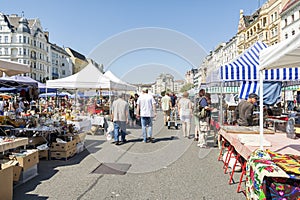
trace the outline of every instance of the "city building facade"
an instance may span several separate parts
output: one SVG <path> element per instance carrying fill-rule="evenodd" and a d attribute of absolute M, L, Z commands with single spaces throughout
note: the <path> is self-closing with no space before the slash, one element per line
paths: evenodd
<path fill-rule="evenodd" d="M 39 19 L 32 19 L 28 20 L 15 14 L 7 15 L 0 13 L 0 59 L 9 60 L 29 65 L 31 69 L 31 73 L 25 74 L 36 80 L 41 81 L 45 81 L 45 78 L 49 76 L 51 63 L 50 56 L 50 45 L 48 42 L 48 33 L 44 32 Z"/>
<path fill-rule="evenodd" d="M 282 10 L 280 14 L 281 18 L 281 20 L 282 34 L 280 35 L 281 41 L 285 40 L 296 35 L 300 33 L 300 0 L 296 0 L 292 1 L 289 1 L 284 5 Z"/>
<path fill-rule="evenodd" d="M 65 51 L 68 53 L 73 64 L 73 73 L 76 73 L 83 69 L 84 67 L 88 65 L 89 62 L 88 61 L 86 57 L 80 53 L 69 47 L 67 47 L 66 46 Z"/>
<path fill-rule="evenodd" d="M 58 46 L 55 44 L 51 44 L 51 66 L 50 70 L 49 77 L 50 80 L 62 78 L 69 76 L 73 74 L 73 64 L 68 53 L 62 48 Z"/>

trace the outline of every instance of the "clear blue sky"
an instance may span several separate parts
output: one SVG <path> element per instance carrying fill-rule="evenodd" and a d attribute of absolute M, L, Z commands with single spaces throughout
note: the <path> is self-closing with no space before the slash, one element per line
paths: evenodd
<path fill-rule="evenodd" d="M 183 34 L 194 40 L 207 52 L 214 49 L 219 43 L 227 41 L 236 34 L 239 17 L 239 10 L 243 9 L 245 14 L 251 14 L 261 5 L 266 1 L 264 0 L 213 0 L 209 1 L 199 0 L 91 0 L 50 0 L 46 1 L 34 0 L 1 0 L 0 12 L 7 14 L 17 14 L 21 15 L 23 11 L 26 18 L 40 18 L 44 30 L 50 31 L 50 42 L 55 43 L 61 46 L 70 47 L 85 55 L 89 55 L 95 47 L 113 36 L 129 30 L 146 27 L 158 27 L 173 30 Z M 153 49 L 131 52 L 115 60 L 109 67 L 104 65 L 105 69 L 109 69 L 118 76 L 130 82 L 152 82 L 157 74 L 153 73 L 146 78 L 142 79 L 136 74 L 129 76 L 127 72 L 131 71 L 139 67 L 156 63 L 160 64 L 158 68 L 165 72 L 171 68 L 178 72 L 180 76 L 183 76 L 184 72 L 192 67 L 187 61 L 172 54 Z M 175 78 L 179 78 L 175 73 Z M 165 68 L 161 65 L 168 66 Z"/>

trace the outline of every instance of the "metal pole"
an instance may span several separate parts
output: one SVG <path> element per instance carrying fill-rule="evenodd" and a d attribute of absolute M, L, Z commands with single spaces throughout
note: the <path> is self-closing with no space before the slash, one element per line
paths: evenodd
<path fill-rule="evenodd" d="M 263 134 L 263 130 L 264 132 L 263 127 L 264 129 L 263 124 L 263 93 L 264 95 L 263 90 L 263 72 L 264 71 L 260 70 L 259 83 L 260 84 L 259 87 L 260 98 L 259 101 L 260 110 L 259 119 L 260 135 L 260 149 L 263 150 L 263 141 L 264 143 Z M 275 127 L 275 124 L 274 125 Z"/>

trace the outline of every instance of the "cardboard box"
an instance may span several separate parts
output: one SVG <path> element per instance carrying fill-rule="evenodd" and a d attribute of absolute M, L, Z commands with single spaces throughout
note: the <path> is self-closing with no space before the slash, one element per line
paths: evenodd
<path fill-rule="evenodd" d="M 74 136 L 75 141 L 76 139 L 76 143 L 84 142 L 85 140 L 85 138 L 87 134 L 88 133 L 85 132 L 75 135 Z"/>
<path fill-rule="evenodd" d="M 39 159 L 45 158 L 47 161 L 49 157 L 49 150 L 39 150 Z"/>
<path fill-rule="evenodd" d="M 10 166 L 4 169 L 0 170 L 0 198 L 3 199 L 8 200 L 12 200 L 13 198 L 13 166 Z"/>
<path fill-rule="evenodd" d="M 77 144 L 76 147 L 76 152 L 77 154 L 83 151 L 84 149 L 84 142 L 81 142 Z"/>
<path fill-rule="evenodd" d="M 66 143 L 59 143 L 53 142 L 50 148 L 50 151 L 67 151 L 74 148 L 75 146 L 76 148 L 76 140 L 71 140 L 73 141 L 70 141 Z"/>
<path fill-rule="evenodd" d="M 24 183 L 28 181 L 29 180 L 30 180 L 38 175 L 38 171 L 37 164 L 36 164 L 32 166 L 25 171 L 22 171 L 20 176 L 19 183 Z"/>
<path fill-rule="evenodd" d="M 15 153 L 11 156 L 9 157 L 12 159 L 16 158 L 16 159 L 19 163 L 19 167 L 20 165 L 23 169 L 23 171 L 25 171 L 29 169 L 31 167 L 35 165 L 39 162 L 39 159 L 38 150 L 27 150 L 21 153 Z"/>
<path fill-rule="evenodd" d="M 10 160 L 6 162 L 1 164 L 1 168 L 4 169 L 12 166 L 13 168 L 13 181 L 15 182 L 19 181 L 20 176 L 22 169 L 22 168 L 23 167 L 19 166 L 19 162 L 15 160 Z"/>
<path fill-rule="evenodd" d="M 51 157 L 51 159 L 64 159 L 66 160 L 71 157 L 75 155 L 77 150 L 76 145 L 75 147 L 66 151 L 51 151 L 50 155 Z"/>

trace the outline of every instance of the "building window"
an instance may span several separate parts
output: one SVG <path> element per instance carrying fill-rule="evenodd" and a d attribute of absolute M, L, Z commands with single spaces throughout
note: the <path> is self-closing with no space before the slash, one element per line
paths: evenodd
<path fill-rule="evenodd" d="M 8 43 L 8 36 L 4 36 L 4 42 L 7 43 Z"/>
<path fill-rule="evenodd" d="M 19 36 L 19 43 L 22 43 L 22 36 Z"/>
<path fill-rule="evenodd" d="M 23 43 L 26 43 L 26 36 L 23 36 Z"/>
<path fill-rule="evenodd" d="M 274 15 L 272 13 L 271 18 L 271 22 L 275 21 L 274 20 Z"/>
<path fill-rule="evenodd" d="M 288 39 L 288 34 L 285 34 L 285 39 Z"/>
<path fill-rule="evenodd" d="M 4 48 L 4 55 L 9 55 L 8 50 L 8 48 Z"/>
<path fill-rule="evenodd" d="M 62 75 L 65 75 L 65 70 L 62 70 Z"/>
<path fill-rule="evenodd" d="M 277 20 L 277 16 L 278 18 L 277 13 L 278 12 L 275 12 L 274 15 L 275 20 Z"/>
<path fill-rule="evenodd" d="M 265 16 L 263 19 L 263 24 L 262 22 L 263 27 L 266 27 L 267 20 Z"/>
<path fill-rule="evenodd" d="M 292 35 L 295 35 L 295 30 L 292 30 Z"/>
<path fill-rule="evenodd" d="M 36 46 L 36 41 L 34 39 L 34 46 Z"/>
<path fill-rule="evenodd" d="M 19 48 L 19 55 L 23 55 L 22 54 L 23 49 L 21 48 Z"/>
<path fill-rule="evenodd" d="M 291 15 L 292 21 L 293 23 L 294 21 L 294 15 L 295 14 Z"/>
<path fill-rule="evenodd" d="M 23 51 L 23 55 L 26 55 L 26 49 L 24 47 Z"/>
<path fill-rule="evenodd" d="M 285 26 L 287 26 L 288 22 L 287 24 L 287 19 L 285 19 Z"/>

